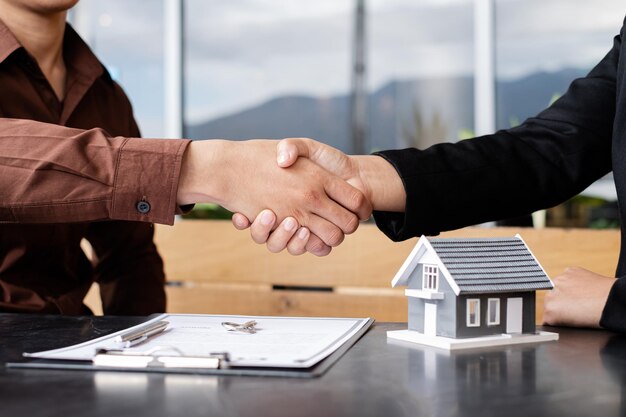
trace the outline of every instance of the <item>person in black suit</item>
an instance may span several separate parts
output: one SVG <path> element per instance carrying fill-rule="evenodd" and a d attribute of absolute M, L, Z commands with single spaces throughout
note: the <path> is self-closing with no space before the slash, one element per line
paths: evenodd
<path fill-rule="evenodd" d="M 286 168 L 299 157 L 307 157 L 359 187 L 372 202 L 377 225 L 391 240 L 398 241 L 421 235 L 436 235 L 441 232 L 475 224 L 518 216 L 559 204 L 576 195 L 602 176 L 613 170 L 622 219 L 626 214 L 626 61 L 626 48 L 622 42 L 625 30 L 623 26 L 610 51 L 585 77 L 573 81 L 565 95 L 536 116 L 528 119 L 520 126 L 456 143 L 441 143 L 424 150 L 415 149 L 389 150 L 370 155 L 348 156 L 335 149 L 309 139 L 286 139 L 278 145 L 278 164 Z M 622 224 L 622 248 L 616 274 L 617 279 L 602 276 L 580 268 L 569 268 L 554 279 L 555 288 L 546 295 L 544 322 L 548 324 L 605 328 L 626 333 L 626 278 L 626 251 L 624 243 L 626 232 Z M 303 251 L 290 248 L 290 233 L 255 221 L 250 229 L 256 243 L 266 243 L 273 253 L 287 247 L 294 255 Z M 236 228 L 243 229 L 250 225 L 249 220 L 236 213 L 233 219 Z M 311 246 L 323 244 L 317 240 Z"/>

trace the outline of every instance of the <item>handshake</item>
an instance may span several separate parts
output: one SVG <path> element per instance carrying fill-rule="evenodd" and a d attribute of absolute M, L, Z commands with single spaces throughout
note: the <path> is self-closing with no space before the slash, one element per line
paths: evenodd
<path fill-rule="evenodd" d="M 406 197 L 403 184 L 394 167 L 381 157 L 369 155 L 349 156 L 334 148 L 311 139 L 293 138 L 279 141 L 271 140 L 254 140 L 239 142 L 216 140 L 192 142 L 185 154 L 177 198 L 180 205 L 198 202 L 215 202 L 233 212 L 233 225 L 240 230 L 250 227 L 252 239 L 259 244 L 265 243 L 271 252 L 279 252 L 286 248 L 294 256 L 308 251 L 318 256 L 324 256 L 343 241 L 345 235 L 355 232 L 360 221 L 369 219 L 373 210 L 404 212 Z"/>

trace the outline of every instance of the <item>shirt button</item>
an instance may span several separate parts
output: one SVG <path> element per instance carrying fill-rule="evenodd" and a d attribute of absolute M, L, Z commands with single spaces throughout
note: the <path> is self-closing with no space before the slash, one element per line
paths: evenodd
<path fill-rule="evenodd" d="M 136 207 L 139 212 L 143 214 L 147 214 L 151 209 L 151 208 L 150 204 L 146 201 L 141 201 L 137 203 Z"/>

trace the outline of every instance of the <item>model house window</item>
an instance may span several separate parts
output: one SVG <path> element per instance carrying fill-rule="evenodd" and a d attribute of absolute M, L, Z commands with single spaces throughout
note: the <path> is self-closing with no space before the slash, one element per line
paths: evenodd
<path fill-rule="evenodd" d="M 496 298 L 488 298 L 488 308 L 487 317 L 488 325 L 500 325 L 500 299 Z"/>
<path fill-rule="evenodd" d="M 436 291 L 438 288 L 438 267 L 434 265 L 428 265 L 424 264 L 423 267 L 423 290 L 429 290 Z"/>
<path fill-rule="evenodd" d="M 467 327 L 480 327 L 480 299 L 467 299 L 467 317 L 466 321 L 467 323 Z"/>

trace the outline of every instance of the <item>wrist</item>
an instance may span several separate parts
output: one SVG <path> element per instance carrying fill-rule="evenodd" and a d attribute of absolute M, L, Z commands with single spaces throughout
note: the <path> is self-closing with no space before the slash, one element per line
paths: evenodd
<path fill-rule="evenodd" d="M 357 164 L 359 175 L 364 184 L 364 193 L 372 204 L 374 210 L 381 211 L 404 212 L 406 203 L 406 194 L 404 185 L 397 171 L 390 163 L 380 156 L 372 155 L 359 155 L 352 156 Z"/>
<path fill-rule="evenodd" d="M 180 205 L 207 202 L 222 204 L 227 201 L 228 183 L 228 152 L 231 142 L 222 140 L 191 141 L 183 158 L 180 181 L 177 196 L 177 203 Z"/>

